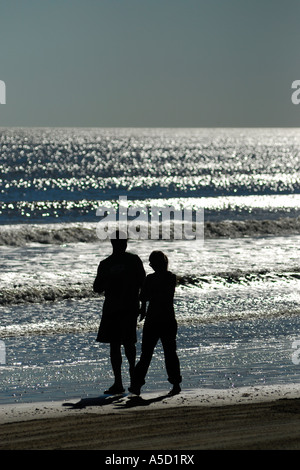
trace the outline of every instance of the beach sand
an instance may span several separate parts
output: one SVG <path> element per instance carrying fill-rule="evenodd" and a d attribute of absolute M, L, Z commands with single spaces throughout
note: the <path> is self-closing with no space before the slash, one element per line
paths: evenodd
<path fill-rule="evenodd" d="M 166 392 L 145 393 L 138 397 L 126 394 L 116 397 L 104 395 L 99 397 L 81 399 L 72 399 L 61 402 L 44 402 L 12 405 L 8 404 L 0 406 L 0 450 L 136 450 L 210 450 L 258 450 L 287 450 L 300 449 L 300 386 L 294 385 L 260 386 L 223 390 L 200 389 L 194 390 L 184 390 L 178 395 L 169 398 Z"/>

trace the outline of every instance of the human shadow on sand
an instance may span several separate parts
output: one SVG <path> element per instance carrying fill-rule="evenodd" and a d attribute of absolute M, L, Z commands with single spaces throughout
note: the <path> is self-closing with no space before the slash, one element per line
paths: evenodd
<path fill-rule="evenodd" d="M 153 403 L 156 403 L 162 401 L 167 398 L 171 398 L 169 394 L 165 394 L 157 397 L 145 399 L 140 396 L 132 395 L 128 396 L 128 400 L 117 403 L 115 407 L 123 409 L 130 408 L 140 406 L 148 406 Z"/>
<path fill-rule="evenodd" d="M 116 408 L 124 409 L 139 406 L 147 406 L 153 403 L 161 401 L 167 398 L 171 398 L 169 394 L 162 395 L 157 397 L 145 399 L 140 396 L 130 395 L 124 393 L 119 395 L 108 395 L 104 394 L 98 397 L 82 398 L 79 402 L 75 403 L 63 403 L 63 405 L 72 409 L 82 409 L 88 407 L 97 406 L 101 406 L 110 405 L 114 403 L 116 404 Z M 127 397 L 127 401 L 123 399 Z"/>

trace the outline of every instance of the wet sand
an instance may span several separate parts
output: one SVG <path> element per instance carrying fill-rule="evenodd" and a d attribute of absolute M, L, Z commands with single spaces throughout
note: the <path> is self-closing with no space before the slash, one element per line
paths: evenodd
<path fill-rule="evenodd" d="M 138 397 L 125 394 L 117 397 L 104 396 L 79 400 L 75 399 L 63 402 L 46 402 L 27 404 L 5 405 L 0 406 L 0 450 L 136 450 L 229 450 L 283 450 L 300 450 L 300 386 L 281 386 L 255 387 L 225 390 L 187 390 L 176 396 L 170 398 L 164 392 L 146 393 Z"/>

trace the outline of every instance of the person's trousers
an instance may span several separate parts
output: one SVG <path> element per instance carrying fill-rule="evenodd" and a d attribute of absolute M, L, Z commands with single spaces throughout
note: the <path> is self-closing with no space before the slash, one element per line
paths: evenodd
<path fill-rule="evenodd" d="M 168 381 L 172 384 L 179 384 L 182 380 L 180 373 L 180 365 L 177 353 L 176 337 L 177 333 L 177 323 L 175 319 L 166 324 L 148 321 L 146 319 L 143 331 L 141 357 L 135 368 L 134 377 L 136 382 L 140 385 L 144 385 L 146 376 L 152 359 L 153 353 L 158 341 L 161 340 L 164 353 L 166 369 L 168 377 Z"/>

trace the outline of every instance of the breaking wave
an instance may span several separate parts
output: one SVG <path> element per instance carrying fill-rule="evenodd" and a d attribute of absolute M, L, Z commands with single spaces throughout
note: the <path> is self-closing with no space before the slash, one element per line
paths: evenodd
<path fill-rule="evenodd" d="M 0 305 L 18 304 L 27 303 L 37 303 L 51 301 L 59 301 L 73 299 L 79 299 L 96 297 L 96 295 L 92 289 L 92 285 L 88 283 L 75 283 L 73 284 L 46 286 L 38 285 L 29 285 L 13 287 L 5 287 L 1 289 L 0 296 Z"/>
<path fill-rule="evenodd" d="M 4 338 L 24 336 L 41 335 L 50 335 L 67 334 L 86 333 L 92 331 L 96 331 L 97 327 L 99 326 L 99 322 L 91 323 L 84 323 L 61 321 L 54 320 L 52 321 L 46 320 L 41 322 L 33 323 L 27 322 L 29 323 L 14 324 L 6 326 L 0 326 L 0 338 Z"/>
<path fill-rule="evenodd" d="M 238 286 L 251 286 L 259 284 L 282 282 L 288 283 L 300 280 L 300 267 L 290 272 L 274 272 L 266 270 L 247 272 L 240 270 L 199 275 L 194 276 L 190 275 L 177 276 L 178 288 L 197 288 L 205 290 L 218 289 L 222 287 Z M 79 299 L 99 299 L 99 295 L 93 292 L 92 282 L 77 282 L 73 283 L 48 286 L 49 285 L 21 285 L 14 287 L 2 287 L 0 294 L 0 305 L 27 304 L 33 303 L 52 302 Z"/>
<path fill-rule="evenodd" d="M 97 223 L 75 223 L 73 224 L 55 224 L 33 225 L 29 224 L 15 225 L 4 225 L 0 227 L 0 245 L 5 246 L 20 246 L 32 243 L 48 244 L 85 243 L 101 242 L 96 233 Z M 230 221 L 230 220 L 204 222 L 204 239 L 228 238 L 255 237 L 272 235 L 276 236 L 300 234 L 300 217 L 293 218 L 288 217 L 278 219 Z M 169 236 L 172 240 L 172 229 Z"/>
<path fill-rule="evenodd" d="M 98 240 L 97 238 L 94 224 L 90 226 L 86 225 L 86 226 L 79 224 L 29 225 L 8 225 L 0 227 L 0 245 L 15 246 L 20 246 L 31 243 L 52 244 L 59 244 L 85 242 L 94 242 Z"/>

